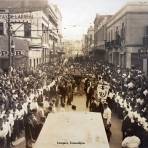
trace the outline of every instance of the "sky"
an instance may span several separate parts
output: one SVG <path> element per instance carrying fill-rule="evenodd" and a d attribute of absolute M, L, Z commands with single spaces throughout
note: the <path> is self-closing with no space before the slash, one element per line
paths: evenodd
<path fill-rule="evenodd" d="M 92 25 L 96 15 L 96 13 L 100 14 L 113 14 L 117 12 L 123 6 L 129 1 L 132 1 L 130 0 L 49 0 L 49 3 L 52 3 L 57 4 L 61 11 L 62 15 L 62 25 L 63 31 L 62 29 L 64 39 L 73 40 L 78 40 L 82 39 L 83 34 L 85 34 L 86 33 L 89 26 Z"/>

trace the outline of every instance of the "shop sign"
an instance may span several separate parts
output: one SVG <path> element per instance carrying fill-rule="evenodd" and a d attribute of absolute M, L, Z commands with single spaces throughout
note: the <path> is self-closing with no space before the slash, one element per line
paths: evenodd
<path fill-rule="evenodd" d="M 0 57 L 6 57 L 10 54 L 8 53 L 10 52 L 2 50 L 1 52 L 0 50 Z M 15 54 L 11 54 L 14 55 L 18 56 L 22 55 L 22 51 L 18 50 L 17 51 L 16 49 Z"/>
<path fill-rule="evenodd" d="M 28 20 L 33 19 L 33 15 L 31 14 L 10 14 L 10 19 L 13 20 Z M 0 19 L 6 19 L 4 20 L 8 19 L 8 15 L 4 14 L 0 14 Z"/>

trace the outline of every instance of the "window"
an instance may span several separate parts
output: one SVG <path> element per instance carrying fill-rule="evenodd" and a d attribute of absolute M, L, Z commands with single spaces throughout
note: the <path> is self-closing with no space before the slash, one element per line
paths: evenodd
<path fill-rule="evenodd" d="M 145 35 L 148 36 L 148 26 L 146 26 L 145 31 Z"/>
<path fill-rule="evenodd" d="M 21 51 L 16 51 L 16 55 L 21 55 Z"/>
<path fill-rule="evenodd" d="M 24 37 L 28 38 L 31 37 L 31 23 L 24 23 Z"/>
<path fill-rule="evenodd" d="M 3 23 L 0 23 L 0 35 L 4 35 L 4 27 Z"/>

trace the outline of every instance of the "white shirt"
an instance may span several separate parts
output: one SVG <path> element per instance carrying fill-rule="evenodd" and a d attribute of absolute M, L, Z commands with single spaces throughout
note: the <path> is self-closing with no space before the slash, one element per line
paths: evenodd
<path fill-rule="evenodd" d="M 139 146 L 141 142 L 139 138 L 135 136 L 130 136 L 132 137 L 127 137 L 123 140 L 122 145 L 123 148 L 139 148 Z"/>
<path fill-rule="evenodd" d="M 38 109 L 38 105 L 37 102 L 31 102 L 30 107 L 31 110 L 36 109 Z"/>
<path fill-rule="evenodd" d="M 117 94 L 115 98 L 115 102 L 117 102 L 122 98 Z"/>
<path fill-rule="evenodd" d="M 3 123 L 2 128 L 4 129 L 0 130 L 0 136 L 1 138 L 5 138 L 8 133 L 10 129 L 10 127 L 8 123 L 6 122 L 7 123 Z"/>
<path fill-rule="evenodd" d="M 108 96 L 111 100 L 112 99 L 114 95 L 114 93 L 110 92 Z"/>
<path fill-rule="evenodd" d="M 22 109 L 20 110 L 16 110 L 16 115 L 18 118 L 18 119 L 22 120 L 24 115 L 24 110 Z"/>
<path fill-rule="evenodd" d="M 103 114 L 103 118 L 106 119 L 107 119 L 107 124 L 111 123 L 111 111 L 109 107 L 108 107 L 104 110 Z"/>
<path fill-rule="evenodd" d="M 87 93 L 88 95 L 91 87 L 90 88 L 90 85 L 87 89 Z"/>
<path fill-rule="evenodd" d="M 131 82 L 129 83 L 128 84 L 128 88 L 133 88 L 134 86 L 135 85 Z"/>
<path fill-rule="evenodd" d="M 11 128 L 12 127 L 14 126 L 14 118 L 12 113 L 10 113 L 8 118 L 8 122 Z"/>
<path fill-rule="evenodd" d="M 147 89 L 143 91 L 143 94 L 146 96 L 148 94 L 148 90 Z"/>
<path fill-rule="evenodd" d="M 22 106 L 23 109 L 26 114 L 28 113 L 28 102 L 25 102 Z"/>

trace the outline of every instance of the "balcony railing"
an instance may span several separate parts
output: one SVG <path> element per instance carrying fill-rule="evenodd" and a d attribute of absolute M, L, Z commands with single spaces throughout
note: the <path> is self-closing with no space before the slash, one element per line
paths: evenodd
<path fill-rule="evenodd" d="M 106 49 L 114 49 L 112 48 L 116 49 L 121 48 L 122 45 L 121 44 L 122 40 L 121 42 L 121 38 L 117 38 L 116 40 L 112 40 L 108 42 L 105 43 L 105 44 Z"/>

